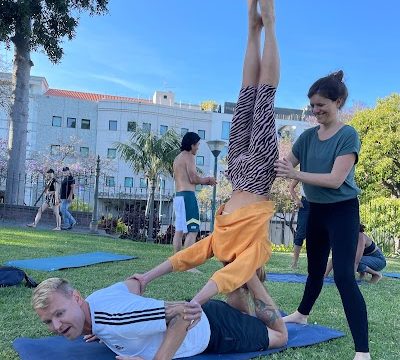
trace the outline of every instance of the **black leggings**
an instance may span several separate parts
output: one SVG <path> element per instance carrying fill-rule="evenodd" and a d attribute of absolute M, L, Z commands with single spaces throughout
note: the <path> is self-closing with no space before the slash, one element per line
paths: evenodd
<path fill-rule="evenodd" d="M 307 238 L 308 276 L 303 297 L 298 310 L 302 315 L 308 315 L 321 291 L 330 250 L 332 247 L 332 254 L 334 277 L 335 282 L 340 294 L 348 323 L 354 340 L 356 352 L 369 352 L 368 341 L 368 322 L 365 302 L 355 279 L 355 259 L 359 230 L 359 206 L 357 198 L 345 201 L 328 204 L 310 203 L 310 212 L 307 227 Z"/>

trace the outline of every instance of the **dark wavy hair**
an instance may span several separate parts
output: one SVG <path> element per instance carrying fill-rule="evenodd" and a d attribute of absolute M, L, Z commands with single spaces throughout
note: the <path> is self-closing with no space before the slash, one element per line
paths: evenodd
<path fill-rule="evenodd" d="M 191 146 L 196 144 L 200 141 L 200 137 L 197 133 L 191 132 L 187 132 L 183 137 L 180 149 L 182 151 L 191 151 Z"/>
<path fill-rule="evenodd" d="M 310 88 L 308 92 L 308 98 L 311 98 L 313 95 L 318 94 L 333 101 L 341 100 L 340 109 L 344 106 L 348 96 L 348 91 L 346 86 L 343 81 L 344 72 L 341 70 L 333 73 L 316 81 Z"/>

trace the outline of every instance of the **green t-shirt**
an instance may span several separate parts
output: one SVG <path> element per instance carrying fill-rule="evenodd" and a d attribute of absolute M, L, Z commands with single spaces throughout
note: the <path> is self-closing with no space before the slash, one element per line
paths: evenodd
<path fill-rule="evenodd" d="M 293 146 L 292 153 L 300 161 L 300 170 L 304 172 L 313 173 L 330 173 L 333 167 L 336 157 L 344 155 L 354 153 L 356 157 L 355 165 L 357 162 L 360 149 L 360 142 L 358 134 L 354 128 L 345 124 L 333 136 L 326 140 L 321 141 L 318 137 L 319 126 L 308 129 L 302 133 Z M 361 190 L 356 186 L 354 178 L 355 166 L 354 164 L 342 185 L 337 189 L 327 188 L 303 183 L 304 192 L 308 201 L 318 203 L 333 203 L 348 200 L 357 197 Z"/>

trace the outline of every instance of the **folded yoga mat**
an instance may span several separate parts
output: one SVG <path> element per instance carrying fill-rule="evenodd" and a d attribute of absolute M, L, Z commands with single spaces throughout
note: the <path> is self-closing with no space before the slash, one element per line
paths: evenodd
<path fill-rule="evenodd" d="M 383 273 L 384 276 L 387 277 L 395 278 L 400 279 L 400 273 Z"/>
<path fill-rule="evenodd" d="M 81 338 L 72 341 L 60 336 L 55 336 L 36 339 L 24 338 L 18 338 L 13 343 L 13 347 L 18 353 L 21 360 L 77 360 L 114 360 L 116 355 L 103 344 L 97 343 L 85 343 Z M 287 347 L 260 352 L 229 354 L 220 355 L 216 354 L 202 354 L 183 359 L 190 360 L 216 360 L 220 359 L 227 360 L 245 360 L 282 351 L 290 347 L 299 347 L 312 345 L 316 344 L 344 336 L 343 332 L 317 325 L 309 325 L 287 324 L 289 336 L 289 341 Z"/>
<path fill-rule="evenodd" d="M 302 283 L 306 283 L 307 277 L 307 275 L 294 273 L 267 273 L 266 277 L 266 281 L 277 282 Z M 324 284 L 335 284 L 334 280 L 332 277 L 328 277 L 324 279 Z"/>
<path fill-rule="evenodd" d="M 18 267 L 26 269 L 44 271 L 52 271 L 71 268 L 81 267 L 101 263 L 117 261 L 134 259 L 137 257 L 111 253 L 101 252 L 94 252 L 92 253 L 84 253 L 73 255 L 55 257 L 41 258 L 8 261 L 5 265 Z"/>

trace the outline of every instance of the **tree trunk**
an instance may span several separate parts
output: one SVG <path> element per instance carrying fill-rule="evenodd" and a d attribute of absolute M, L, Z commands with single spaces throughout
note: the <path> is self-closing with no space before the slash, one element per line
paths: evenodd
<path fill-rule="evenodd" d="M 16 33 L 12 40 L 14 44 L 14 54 L 12 84 L 12 92 L 9 131 L 8 148 L 8 167 L 6 189 L 6 202 L 10 204 L 24 204 L 25 172 L 26 151 L 27 139 L 27 128 L 29 113 L 29 91 L 30 71 L 32 64 L 30 57 L 30 46 L 31 22 L 30 17 L 27 15 L 17 20 L 16 27 Z"/>
<path fill-rule="evenodd" d="M 152 179 L 150 180 L 149 181 L 150 188 L 149 205 L 149 222 L 147 238 L 147 242 L 153 242 L 156 240 L 153 238 L 154 224 L 154 203 L 155 195 L 156 183 L 156 179 Z"/>

